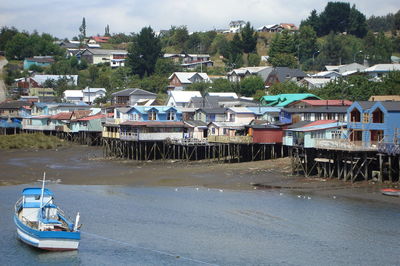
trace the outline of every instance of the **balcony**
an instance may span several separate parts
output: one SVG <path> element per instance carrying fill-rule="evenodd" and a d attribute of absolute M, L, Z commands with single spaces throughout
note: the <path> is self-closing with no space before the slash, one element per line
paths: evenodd
<path fill-rule="evenodd" d="M 120 139 L 122 140 L 133 141 L 137 141 L 138 139 L 138 133 L 136 132 L 121 132 L 120 135 Z"/>
<path fill-rule="evenodd" d="M 315 148 L 333 150 L 357 151 L 378 151 L 379 141 L 372 141 L 368 142 L 360 141 L 351 141 L 347 139 L 316 139 L 315 142 Z"/>
<path fill-rule="evenodd" d="M 248 144 L 253 142 L 253 138 L 250 136 L 208 136 L 208 142 L 227 143 L 246 143 Z"/>

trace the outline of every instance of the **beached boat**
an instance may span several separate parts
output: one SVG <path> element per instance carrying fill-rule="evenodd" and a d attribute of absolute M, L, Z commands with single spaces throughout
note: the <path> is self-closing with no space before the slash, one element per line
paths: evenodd
<path fill-rule="evenodd" d="M 27 188 L 23 189 L 21 198 L 15 203 L 15 210 L 14 221 L 17 227 L 17 233 L 19 238 L 24 242 L 30 245 L 41 249 L 50 250 L 74 250 L 78 249 L 80 237 L 79 222 L 79 212 L 73 224 L 65 215 L 62 210 L 58 208 L 54 201 L 54 195 L 52 191 L 44 187 L 45 179 L 44 176 L 42 188 Z"/>
<path fill-rule="evenodd" d="M 385 189 L 381 189 L 381 193 L 388 196 L 400 196 L 400 189 L 387 188 Z"/>

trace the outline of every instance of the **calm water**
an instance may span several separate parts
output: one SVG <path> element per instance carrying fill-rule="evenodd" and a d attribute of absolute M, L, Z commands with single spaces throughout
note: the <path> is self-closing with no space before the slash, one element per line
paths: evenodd
<path fill-rule="evenodd" d="M 365 203 L 358 201 L 350 201 L 338 198 L 299 197 L 293 194 L 282 194 L 278 191 L 233 191 L 199 188 L 147 188 L 104 186 L 71 186 L 54 184 L 48 186 L 55 191 L 57 203 L 72 217 L 80 210 L 83 226 L 79 252 L 42 252 L 27 246 L 16 238 L 15 227 L 12 220 L 13 206 L 24 186 L 0 187 L 0 265 L 176 265 L 368 265 L 400 265 L 399 243 L 400 235 L 400 208 L 377 203 Z"/>

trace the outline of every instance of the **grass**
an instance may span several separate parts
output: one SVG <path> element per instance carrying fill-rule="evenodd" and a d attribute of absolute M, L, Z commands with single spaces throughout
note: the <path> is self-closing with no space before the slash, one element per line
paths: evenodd
<path fill-rule="evenodd" d="M 0 136 L 0 149 L 6 150 L 9 149 L 53 149 L 65 145 L 63 141 L 58 138 L 54 136 L 47 136 L 43 134 L 39 133 L 33 134 L 24 134 L 10 135 Z"/>

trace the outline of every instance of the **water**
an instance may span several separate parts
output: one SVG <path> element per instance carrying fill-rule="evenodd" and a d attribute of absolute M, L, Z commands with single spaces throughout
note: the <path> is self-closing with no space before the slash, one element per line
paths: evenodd
<path fill-rule="evenodd" d="M 15 227 L 12 220 L 13 206 L 24 186 L 0 187 L 0 223 L 2 227 L 0 234 L 0 265 L 7 265 L 213 265 L 399 265 L 400 207 L 378 203 L 308 196 L 304 197 L 272 190 L 266 191 L 235 191 L 201 188 L 148 188 L 109 186 L 75 186 L 52 184 L 48 186 L 55 192 L 57 203 L 72 217 L 80 210 L 83 226 L 79 252 L 42 252 L 28 246 L 16 239 Z"/>

